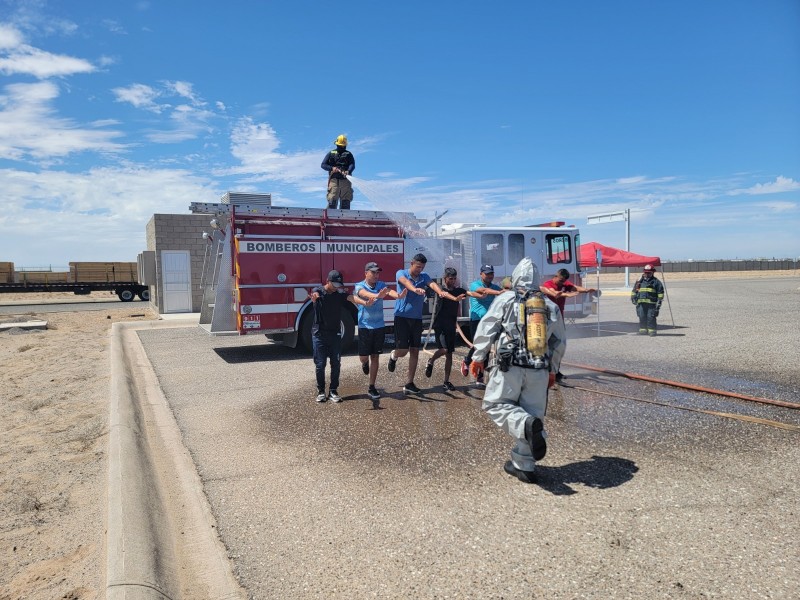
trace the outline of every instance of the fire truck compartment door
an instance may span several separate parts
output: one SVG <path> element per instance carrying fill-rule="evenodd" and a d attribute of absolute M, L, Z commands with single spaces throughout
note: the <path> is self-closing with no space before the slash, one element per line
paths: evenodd
<path fill-rule="evenodd" d="M 283 239 L 277 237 L 266 239 L 260 238 L 254 239 L 242 238 L 237 240 L 237 272 L 239 285 L 283 285 L 302 284 L 315 285 L 320 283 L 320 251 L 321 243 L 318 238 L 310 239 L 287 238 Z"/>
<path fill-rule="evenodd" d="M 307 289 L 320 284 L 320 242 L 319 238 L 279 237 L 243 237 L 236 240 L 236 280 L 242 329 L 251 331 L 285 329 L 293 326 L 298 304 L 295 299 L 297 285 Z"/>

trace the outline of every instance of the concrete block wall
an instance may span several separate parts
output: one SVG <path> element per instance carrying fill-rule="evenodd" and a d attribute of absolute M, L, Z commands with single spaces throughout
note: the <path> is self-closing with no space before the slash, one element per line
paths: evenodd
<path fill-rule="evenodd" d="M 213 216 L 201 214 L 155 214 L 148 223 L 146 227 L 146 237 L 147 249 L 155 251 L 156 267 L 156 285 L 151 290 L 151 304 L 159 313 L 163 312 L 163 298 L 161 268 L 161 250 L 184 250 L 190 252 L 190 259 L 192 298 L 192 312 L 200 312 L 202 301 L 201 278 L 207 242 L 201 237 L 204 231 L 212 231 L 209 224 Z"/>
<path fill-rule="evenodd" d="M 685 273 L 723 271 L 750 271 L 773 270 L 798 270 L 798 260 L 786 259 L 757 260 L 728 260 L 706 261 L 684 261 L 664 262 L 657 269 L 664 272 Z M 617 273 L 624 272 L 624 267 L 601 267 L 601 273 Z M 633 267 L 630 269 L 638 271 L 640 267 Z"/>

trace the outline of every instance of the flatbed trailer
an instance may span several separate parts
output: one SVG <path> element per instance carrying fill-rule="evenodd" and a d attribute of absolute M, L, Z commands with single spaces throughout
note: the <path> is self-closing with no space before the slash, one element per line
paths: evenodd
<path fill-rule="evenodd" d="M 0 283 L 0 293 L 60 292 L 71 292 L 77 295 L 87 295 L 94 291 L 111 291 L 117 295 L 122 302 L 130 302 L 137 296 L 144 301 L 150 301 L 149 287 L 135 282 L 76 282 L 70 283 L 20 282 L 18 283 Z"/>

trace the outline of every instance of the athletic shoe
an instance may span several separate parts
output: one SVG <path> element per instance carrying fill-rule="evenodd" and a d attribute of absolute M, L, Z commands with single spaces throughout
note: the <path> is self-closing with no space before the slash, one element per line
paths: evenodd
<path fill-rule="evenodd" d="M 369 361 L 362 363 L 362 371 L 365 375 L 369 375 Z"/>
<path fill-rule="evenodd" d="M 380 394 L 378 391 L 375 386 L 369 386 L 368 391 L 368 395 L 370 399 L 374 401 L 379 399 L 380 398 Z"/>
<path fill-rule="evenodd" d="M 429 361 L 426 365 L 425 372 L 425 376 L 429 378 L 431 377 L 433 369 L 433 363 Z"/>
<path fill-rule="evenodd" d="M 524 483 L 532 484 L 537 482 L 537 478 L 534 472 L 530 471 L 525 471 L 518 469 L 514 466 L 512 461 L 509 460 L 505 463 L 504 468 L 505 472 L 517 478 Z"/>
<path fill-rule="evenodd" d="M 469 373 L 469 367 L 464 359 L 463 359 L 460 367 L 460 371 L 463 377 L 468 377 Z"/>
<path fill-rule="evenodd" d="M 561 383 L 566 377 L 560 371 L 556 373 L 555 381 L 558 383 Z"/>
<path fill-rule="evenodd" d="M 326 401 L 327 399 L 325 394 L 323 393 L 321 393 L 316 396 L 316 402 L 321 403 L 327 402 Z"/>
<path fill-rule="evenodd" d="M 422 391 L 412 382 L 408 382 L 403 388 L 403 391 L 405 395 L 412 394 L 418 394 Z"/>
<path fill-rule="evenodd" d="M 338 395 L 337 391 L 331 390 L 329 394 L 329 399 L 334 403 L 338 403 L 342 401 L 342 398 Z"/>
<path fill-rule="evenodd" d="M 393 357 L 392 353 L 391 355 L 390 353 L 387 367 L 389 372 L 394 372 L 396 367 L 396 364 L 397 360 Z"/>
<path fill-rule="evenodd" d="M 445 381 L 442 386 L 444 391 L 447 392 L 452 392 L 456 390 L 455 386 L 450 382 L 449 381 Z"/>
<path fill-rule="evenodd" d="M 481 388 L 485 388 L 484 378 L 483 373 L 482 373 L 477 376 L 475 383 L 476 387 Z"/>
<path fill-rule="evenodd" d="M 533 417 L 529 417 L 525 424 L 525 438 L 529 445 L 534 459 L 538 461 L 542 459 L 546 454 L 547 450 L 546 441 L 543 435 L 543 423 L 541 419 Z"/>

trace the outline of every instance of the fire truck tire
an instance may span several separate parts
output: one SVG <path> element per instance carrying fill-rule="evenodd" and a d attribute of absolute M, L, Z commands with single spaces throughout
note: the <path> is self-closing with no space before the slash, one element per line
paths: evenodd
<path fill-rule="evenodd" d="M 353 344 L 355 339 L 355 321 L 350 312 L 345 309 L 341 311 L 342 341 L 342 351 L 348 351 Z M 306 352 L 313 352 L 311 331 L 313 322 L 313 315 L 311 311 L 307 311 L 301 321 L 299 336 L 299 343 Z"/>
<path fill-rule="evenodd" d="M 122 302 L 130 302 L 135 298 L 135 294 L 133 290 L 126 288 L 117 291 L 117 295 Z"/>
<path fill-rule="evenodd" d="M 341 323 L 343 328 L 342 335 L 342 343 L 341 347 L 343 352 L 348 351 L 353 345 L 355 337 L 355 322 L 351 314 L 348 310 L 344 309 L 341 313 Z"/>
<path fill-rule="evenodd" d="M 145 301 L 149 301 L 150 299 L 150 292 L 149 288 L 147 288 L 138 293 L 140 300 Z"/>
<path fill-rule="evenodd" d="M 299 335 L 298 346 L 308 353 L 312 353 L 313 351 L 311 336 L 312 336 L 311 332 L 313 321 L 313 311 L 309 309 L 302 318 L 299 330 Z"/>

